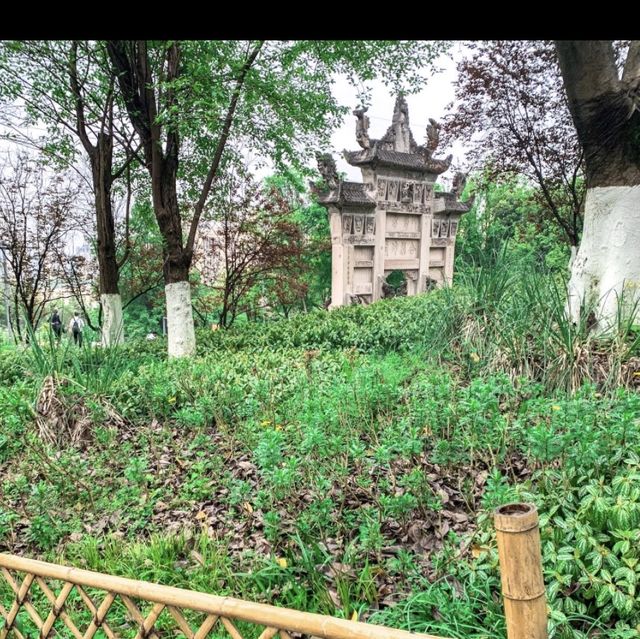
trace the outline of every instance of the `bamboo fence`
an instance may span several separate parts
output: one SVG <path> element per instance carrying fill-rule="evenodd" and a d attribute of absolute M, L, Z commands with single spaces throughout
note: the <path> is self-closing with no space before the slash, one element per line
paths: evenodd
<path fill-rule="evenodd" d="M 347 620 L 136 580 L 38 561 L 0 553 L 0 572 L 8 587 L 10 601 L 3 600 L 0 589 L 0 639 L 6 639 L 11 632 L 18 639 L 47 638 L 55 634 L 71 636 L 75 639 L 118 639 L 125 635 L 141 639 L 183 636 L 187 639 L 204 639 L 210 635 L 245 639 L 237 625 L 254 624 L 263 627 L 257 639 L 292 639 L 292 633 L 326 639 L 446 639 L 440 637 Z M 512 504 L 499 508 L 495 515 L 508 634 L 509 639 L 542 639 L 546 637 L 546 607 L 542 579 L 537 512 L 531 504 Z M 118 605 L 125 615 L 109 615 Z M 86 628 L 82 631 L 77 624 L 83 616 Z M 44 601 L 47 611 L 46 616 L 39 613 Z M 97 602 L 95 591 L 100 591 L 101 601 Z"/>

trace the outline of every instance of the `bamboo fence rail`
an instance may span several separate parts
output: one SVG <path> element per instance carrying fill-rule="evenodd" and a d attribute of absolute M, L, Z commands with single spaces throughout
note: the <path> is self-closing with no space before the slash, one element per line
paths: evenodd
<path fill-rule="evenodd" d="M 204 639 L 213 633 L 218 637 L 222 633 L 232 639 L 245 639 L 235 623 L 246 622 L 264 627 L 258 639 L 292 639 L 290 632 L 325 639 L 445 639 L 432 635 L 415 633 L 347 620 L 136 580 L 38 561 L 0 553 L 0 573 L 8 586 L 11 601 L 4 600 L 0 589 L 0 639 L 6 639 L 11 632 L 18 639 L 47 638 L 55 634 L 69 635 L 76 639 L 106 638 L 117 639 L 127 633 L 138 639 L 159 639 L 177 634 L 190 639 Z M 543 639 L 546 635 L 546 610 L 540 565 L 540 550 L 535 507 L 528 504 L 511 504 L 498 509 L 495 516 L 509 639 Z M 83 611 L 86 628 L 82 631 L 78 626 L 79 610 Z M 108 617 L 117 605 L 125 612 L 124 616 Z M 47 616 L 40 614 L 35 604 L 41 608 L 44 601 L 47 607 Z M 103 592 L 101 602 L 94 601 L 95 589 Z"/>

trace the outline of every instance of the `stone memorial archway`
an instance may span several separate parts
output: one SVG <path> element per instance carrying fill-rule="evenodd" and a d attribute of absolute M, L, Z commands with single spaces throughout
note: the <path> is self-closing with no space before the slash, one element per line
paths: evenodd
<path fill-rule="evenodd" d="M 330 220 L 332 244 L 332 291 L 331 308 L 356 302 L 367 303 L 384 298 L 386 277 L 394 271 L 402 271 L 406 279 L 406 295 L 413 295 L 452 281 L 455 241 L 460 215 L 468 211 L 470 206 L 457 201 L 465 183 L 461 174 L 457 175 L 452 193 L 434 193 L 434 185 L 438 175 L 449 168 L 451 157 L 439 159 L 432 157 L 439 143 L 439 125 L 432 119 L 427 128 L 427 139 L 424 146 L 418 146 L 410 130 L 408 108 L 404 97 L 398 96 L 391 126 L 379 141 L 368 137 L 369 121 L 365 109 L 356 109 L 353 113 L 357 118 L 356 139 L 363 150 L 343 153 L 350 165 L 361 167 L 363 183 L 340 181 L 331 155 L 318 155 L 318 164 L 325 186 L 319 193 L 319 202 L 327 208 Z"/>

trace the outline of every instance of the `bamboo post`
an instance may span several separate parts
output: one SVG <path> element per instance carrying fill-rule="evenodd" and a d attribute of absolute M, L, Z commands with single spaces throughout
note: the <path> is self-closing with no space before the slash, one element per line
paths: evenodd
<path fill-rule="evenodd" d="M 547 639 L 547 610 L 542 570 L 540 539 L 538 524 L 538 514 L 535 505 L 527 503 L 514 503 L 500 506 L 494 513 L 494 521 L 496 530 L 504 605 L 508 639 Z"/>

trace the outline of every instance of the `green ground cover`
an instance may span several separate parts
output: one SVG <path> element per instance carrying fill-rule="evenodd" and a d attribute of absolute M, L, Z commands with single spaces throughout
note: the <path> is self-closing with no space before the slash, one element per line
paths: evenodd
<path fill-rule="evenodd" d="M 42 346 L 0 352 L 0 549 L 122 575 L 277 604 L 456 637 L 503 637 L 504 629 L 491 510 L 514 499 L 534 501 L 540 510 L 545 578 L 555 637 L 636 637 L 640 618 L 636 589 L 640 573 L 640 417 L 638 338 L 634 327 L 621 320 L 605 340 L 588 337 L 587 318 L 576 327 L 563 320 L 561 287 L 548 277 L 499 269 L 468 271 L 453 288 L 422 296 L 342 309 L 200 335 L 198 356 L 192 360 L 165 362 L 162 342 L 134 342 L 111 352 Z"/>

